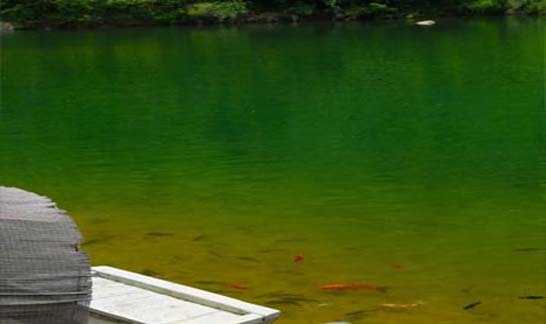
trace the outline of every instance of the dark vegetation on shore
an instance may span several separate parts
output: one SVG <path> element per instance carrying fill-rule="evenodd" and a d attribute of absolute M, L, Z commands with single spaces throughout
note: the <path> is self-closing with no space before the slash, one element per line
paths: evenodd
<path fill-rule="evenodd" d="M 152 25 L 197 24 L 293 21 L 308 20 L 359 20 L 382 19 L 418 19 L 424 17 L 482 15 L 521 14 L 544 14 L 546 10 L 546 0 L 326 0 L 224 0 L 210 1 L 188 0 L 1 0 L 0 5 L 1 20 L 9 22 L 17 28 L 62 28 L 114 26 Z"/>

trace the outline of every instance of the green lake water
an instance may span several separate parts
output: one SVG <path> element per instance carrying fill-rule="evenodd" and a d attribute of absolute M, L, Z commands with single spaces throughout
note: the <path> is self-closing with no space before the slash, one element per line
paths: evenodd
<path fill-rule="evenodd" d="M 544 19 L 514 17 L 506 19 L 446 20 L 431 28 L 420 28 L 401 22 L 365 24 L 191 28 L 143 28 L 92 31 L 18 32 L 1 36 L 0 185 L 18 186 L 50 197 L 74 217 L 87 241 L 83 246 L 95 264 L 106 264 L 155 276 L 283 310 L 281 323 L 321 323 L 338 320 L 360 323 L 541 323 L 546 319 L 546 300 L 521 300 L 520 295 L 546 295 L 546 141 Z M 387 291 L 320 291 L 321 284 L 360 283 L 389 286 Z M 384 303 L 422 303 L 409 311 L 394 311 L 377 306 Z M 479 301 L 483 304 L 467 311 L 462 306 Z M 245 290 L 231 289 L 230 283 L 249 287 Z M 302 254 L 305 261 L 294 263 L 294 256 Z"/>

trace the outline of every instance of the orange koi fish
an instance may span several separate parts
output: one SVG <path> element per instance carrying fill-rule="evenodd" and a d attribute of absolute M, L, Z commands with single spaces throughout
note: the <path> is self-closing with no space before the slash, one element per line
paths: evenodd
<path fill-rule="evenodd" d="M 385 292 L 387 288 L 386 286 L 373 285 L 367 284 L 326 284 L 328 285 L 324 285 L 320 286 L 320 289 L 325 290 L 371 290 L 376 291 Z"/>
<path fill-rule="evenodd" d="M 242 285 L 236 284 L 230 284 L 229 287 L 233 289 L 242 290 L 248 289 L 248 287 Z"/>
<path fill-rule="evenodd" d="M 294 262 L 300 262 L 304 260 L 304 256 L 302 255 L 296 255 L 294 258 Z"/>

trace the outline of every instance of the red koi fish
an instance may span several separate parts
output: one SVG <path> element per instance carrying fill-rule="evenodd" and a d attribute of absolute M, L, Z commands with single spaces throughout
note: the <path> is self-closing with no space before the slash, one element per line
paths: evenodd
<path fill-rule="evenodd" d="M 366 284 L 326 284 L 328 285 L 323 285 L 319 287 L 323 290 L 371 290 L 376 291 L 385 292 L 387 288 L 386 286 L 382 286 Z"/>
<path fill-rule="evenodd" d="M 229 287 L 233 289 L 242 290 L 248 289 L 248 287 L 242 285 L 236 284 L 230 284 Z"/>
<path fill-rule="evenodd" d="M 302 255 L 296 255 L 294 258 L 294 262 L 298 263 L 299 262 L 303 261 L 304 260 L 304 256 Z"/>

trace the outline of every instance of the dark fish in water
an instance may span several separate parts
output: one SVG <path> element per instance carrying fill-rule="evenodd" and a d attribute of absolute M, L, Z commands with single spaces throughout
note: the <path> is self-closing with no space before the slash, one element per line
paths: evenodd
<path fill-rule="evenodd" d="M 254 258 L 250 257 L 238 257 L 239 260 L 251 262 L 258 263 L 260 263 L 260 261 Z"/>
<path fill-rule="evenodd" d="M 320 286 L 321 291 L 322 290 L 355 290 L 372 290 L 376 291 L 385 292 L 386 291 L 388 287 L 384 286 L 367 284 L 329 284 Z"/>
<path fill-rule="evenodd" d="M 464 306 L 463 308 L 464 310 L 468 310 L 476 307 L 481 304 L 483 303 L 479 301 L 477 302 L 475 302 Z"/>
<path fill-rule="evenodd" d="M 470 293 L 475 287 L 475 285 L 470 285 L 466 287 L 461 289 L 460 291 L 464 293 Z"/>
<path fill-rule="evenodd" d="M 110 237 L 101 237 L 103 238 L 98 238 L 87 240 L 86 240 L 81 244 L 79 245 L 83 246 L 87 246 L 103 242 L 104 241 L 106 241 L 110 239 Z"/>
<path fill-rule="evenodd" d="M 209 253 L 209 254 L 216 257 L 222 257 L 222 255 L 218 252 L 212 250 L 207 252 Z"/>
<path fill-rule="evenodd" d="M 290 270 L 280 270 L 276 272 L 279 274 L 283 274 L 292 275 L 302 276 L 304 274 L 298 271 Z"/>
<path fill-rule="evenodd" d="M 370 313 L 377 311 L 377 309 L 372 309 L 368 310 L 360 310 L 347 313 L 345 315 L 348 319 L 355 320 L 361 319 Z"/>
<path fill-rule="evenodd" d="M 160 274 L 150 269 L 144 269 L 140 271 L 140 273 L 147 276 L 156 277 L 160 277 Z"/>
<path fill-rule="evenodd" d="M 173 233 L 161 232 L 147 232 L 146 235 L 155 237 L 159 237 L 172 236 L 175 234 Z"/>
<path fill-rule="evenodd" d="M 257 298 L 265 298 L 263 297 L 271 298 L 275 300 L 293 301 L 298 302 L 319 302 L 318 300 L 305 297 L 304 295 L 286 293 L 282 292 L 271 292 L 273 293 L 269 293 L 257 296 Z"/>
<path fill-rule="evenodd" d="M 256 296 L 257 298 L 272 297 L 287 297 L 302 296 L 302 295 L 287 293 L 283 291 L 273 291 L 275 292 L 271 292 L 264 294 L 263 294 Z"/>
<path fill-rule="evenodd" d="M 535 295 L 531 295 L 529 296 L 520 296 L 519 299 L 524 299 L 533 300 L 542 299 L 546 298 L 545 296 Z"/>
<path fill-rule="evenodd" d="M 305 239 L 299 238 L 289 238 L 287 239 L 280 239 L 276 240 L 276 242 L 281 243 L 286 243 L 297 242 L 301 242 L 305 241 Z"/>
<path fill-rule="evenodd" d="M 271 300 L 266 302 L 266 304 L 273 305 L 287 305 L 296 306 L 300 306 L 302 305 L 298 302 L 293 300 L 280 299 L 276 299 L 278 300 Z"/>
<path fill-rule="evenodd" d="M 197 236 L 192 239 L 192 241 L 200 241 L 206 238 L 206 235 L 202 234 L 201 234 Z"/>
<path fill-rule="evenodd" d="M 279 300 L 282 300 L 290 302 L 306 302 L 310 303 L 315 302 L 319 302 L 318 300 L 309 298 L 301 297 L 282 297 L 284 298 L 279 298 Z"/>
<path fill-rule="evenodd" d="M 516 248 L 518 249 L 514 249 L 513 252 L 546 252 L 546 248 Z"/>
<path fill-rule="evenodd" d="M 203 281 L 196 281 L 197 284 L 206 285 L 218 285 L 225 286 L 225 282 L 217 281 L 201 280 Z"/>

